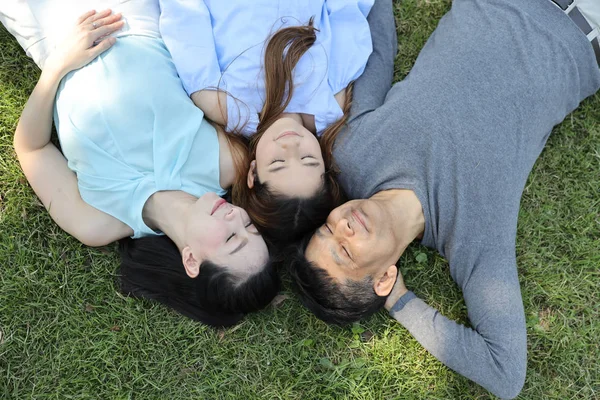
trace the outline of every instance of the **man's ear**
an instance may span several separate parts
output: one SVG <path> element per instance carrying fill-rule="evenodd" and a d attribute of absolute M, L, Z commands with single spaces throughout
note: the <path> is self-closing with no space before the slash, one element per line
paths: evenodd
<path fill-rule="evenodd" d="M 387 268 L 387 269 L 382 276 L 375 280 L 373 287 L 376 294 L 381 297 L 385 297 L 389 295 L 393 288 L 397 278 L 398 270 L 394 264 Z"/>
<path fill-rule="evenodd" d="M 247 182 L 248 188 L 253 189 L 256 176 L 256 160 L 253 160 L 250 164 L 249 171 L 248 169 Z"/>
<path fill-rule="evenodd" d="M 182 261 L 187 274 L 191 278 L 196 278 L 198 275 L 201 262 L 199 258 L 195 257 L 190 247 L 186 246 L 182 251 Z"/>

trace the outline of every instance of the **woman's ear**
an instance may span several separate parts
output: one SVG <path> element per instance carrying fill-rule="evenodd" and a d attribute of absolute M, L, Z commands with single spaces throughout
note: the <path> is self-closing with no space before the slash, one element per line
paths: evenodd
<path fill-rule="evenodd" d="M 196 278 L 198 275 L 201 262 L 199 258 L 195 257 L 190 247 L 186 246 L 182 251 L 182 261 L 187 274 L 191 278 Z"/>
<path fill-rule="evenodd" d="M 250 164 L 249 171 L 248 169 L 247 182 L 248 188 L 253 189 L 256 175 L 256 160 L 252 160 Z"/>
<path fill-rule="evenodd" d="M 384 273 L 379 279 L 375 279 L 374 285 L 373 287 L 376 294 L 381 297 L 385 297 L 390 294 L 395 284 L 398 272 L 396 265 L 390 265 Z"/>

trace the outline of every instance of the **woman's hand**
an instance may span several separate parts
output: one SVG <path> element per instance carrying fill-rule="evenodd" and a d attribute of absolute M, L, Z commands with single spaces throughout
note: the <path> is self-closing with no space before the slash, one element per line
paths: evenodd
<path fill-rule="evenodd" d="M 408 292 L 408 290 L 404 283 L 403 277 L 399 269 L 398 270 L 396 282 L 391 292 L 387 298 L 384 307 L 388 312 L 401 297 Z"/>
<path fill-rule="evenodd" d="M 112 10 L 108 9 L 100 12 L 93 10 L 86 13 L 79 17 L 77 24 L 73 32 L 69 36 L 49 57 L 46 63 L 44 70 L 50 70 L 58 74 L 61 78 L 69 72 L 80 68 L 86 65 L 100 54 L 109 49 L 116 42 L 116 38 L 107 36 L 122 28 L 124 23 L 121 19 L 121 14 L 110 15 Z"/>

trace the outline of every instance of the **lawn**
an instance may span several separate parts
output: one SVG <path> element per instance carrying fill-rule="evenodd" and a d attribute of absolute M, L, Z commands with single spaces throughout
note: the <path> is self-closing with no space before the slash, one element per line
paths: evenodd
<path fill-rule="evenodd" d="M 278 304 L 249 317 L 237 327 L 224 330 L 212 329 L 180 316 L 160 305 L 121 296 L 114 285 L 118 258 L 115 245 L 94 249 L 83 246 L 56 227 L 29 187 L 19 167 L 12 148 L 12 137 L 22 108 L 40 72 L 24 54 L 16 42 L 4 29 L 0 29 L 0 399 L 54 398 L 145 399 L 257 398 L 272 399 L 480 399 L 492 397 L 485 390 L 443 366 L 417 343 L 404 328 L 382 312 L 352 328 L 329 327 L 304 310 L 287 285 Z M 528 375 L 521 399 L 600 399 L 600 102 L 599 94 L 587 100 L 554 131 L 528 182 L 522 200 L 517 243 L 519 273 L 528 327 Z M 412 246 L 399 262 L 409 288 L 448 316 L 466 323 L 466 310 L 460 292 L 451 279 L 444 259 L 420 246 Z M 450 0 L 405 0 L 396 6 L 400 50 L 396 63 L 396 80 L 404 78 L 424 43 L 450 4 Z"/>

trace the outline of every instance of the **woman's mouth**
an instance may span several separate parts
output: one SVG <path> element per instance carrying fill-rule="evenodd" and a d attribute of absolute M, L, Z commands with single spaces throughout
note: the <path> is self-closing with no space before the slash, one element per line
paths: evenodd
<path fill-rule="evenodd" d="M 292 131 L 286 131 L 282 133 L 275 139 L 276 141 L 284 137 L 291 136 L 296 136 L 301 137 L 301 135 L 296 132 Z"/>
<path fill-rule="evenodd" d="M 210 215 L 212 215 L 222 206 L 227 203 L 226 200 L 220 198 L 220 199 L 215 202 L 213 206 L 213 208 Z"/>

